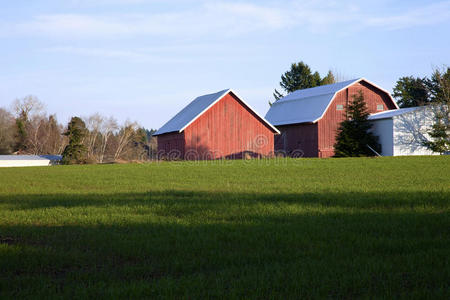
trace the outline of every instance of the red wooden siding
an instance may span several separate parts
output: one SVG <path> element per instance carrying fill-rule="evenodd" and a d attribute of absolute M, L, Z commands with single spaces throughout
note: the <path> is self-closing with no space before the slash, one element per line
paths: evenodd
<path fill-rule="evenodd" d="M 274 137 L 274 131 L 242 104 L 239 99 L 230 92 L 203 114 L 185 129 L 185 152 L 193 156 L 186 159 L 206 159 L 229 158 L 241 158 L 246 152 L 253 156 L 265 156 L 273 153 Z M 198 153 L 199 157 L 194 157 L 194 153 Z"/>
<path fill-rule="evenodd" d="M 197 159 L 240 158 L 249 155 L 254 157 L 259 156 L 268 156 L 273 154 L 274 148 L 274 130 L 249 109 L 232 93 L 228 93 L 193 122 L 180 133 L 175 132 L 163 134 L 158 136 L 158 151 L 161 157 L 167 157 L 171 159 L 179 158 L 192 160 Z"/>
<path fill-rule="evenodd" d="M 179 159 L 184 157 L 185 153 L 185 147 L 184 132 L 181 133 L 175 132 L 171 133 L 167 133 L 157 136 L 158 152 L 159 156 L 168 158 L 173 159 Z"/>
<path fill-rule="evenodd" d="M 297 156 L 310 157 L 318 157 L 317 130 L 317 124 L 292 124 L 294 125 L 277 126 L 281 133 L 280 135 L 275 136 L 275 150 L 284 152 L 285 155 L 299 157 Z"/>
<path fill-rule="evenodd" d="M 360 82 L 356 83 L 346 89 L 341 91 L 337 94 L 325 113 L 322 119 L 318 121 L 318 157 L 329 157 L 334 155 L 334 146 L 339 123 L 345 120 L 345 113 L 348 102 L 352 100 L 354 95 L 356 95 L 360 90 L 363 91 L 364 97 L 369 113 L 381 112 L 377 108 L 377 104 L 382 104 L 384 109 L 382 110 L 388 110 L 396 108 L 387 94 L 375 87 L 363 81 Z M 344 105 L 344 110 L 336 110 L 337 105 Z"/>

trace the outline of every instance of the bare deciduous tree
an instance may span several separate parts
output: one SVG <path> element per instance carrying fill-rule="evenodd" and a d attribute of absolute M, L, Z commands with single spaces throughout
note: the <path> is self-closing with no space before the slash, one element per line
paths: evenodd
<path fill-rule="evenodd" d="M 87 134 L 84 142 L 86 146 L 87 150 L 88 158 L 93 159 L 97 160 L 95 153 L 97 140 L 100 134 L 100 129 L 103 125 L 104 121 L 104 117 L 99 114 L 100 113 L 96 113 L 88 117 L 84 118 L 84 121 L 88 130 L 88 134 Z"/>
<path fill-rule="evenodd" d="M 118 127 L 117 121 L 112 117 L 107 118 L 103 116 L 98 113 L 96 113 L 88 117 L 84 118 L 88 132 L 84 140 L 88 153 L 89 158 L 94 160 L 100 163 L 103 163 L 108 144 L 109 138 L 117 131 Z"/>
<path fill-rule="evenodd" d="M 45 110 L 45 106 L 37 97 L 32 95 L 29 95 L 22 98 L 19 98 L 15 99 L 12 106 L 15 113 L 16 113 L 17 117 L 23 117 L 28 120 L 31 116 L 37 115 L 41 115 L 44 111 Z"/>
<path fill-rule="evenodd" d="M 16 115 L 17 140 L 16 149 L 20 152 L 36 154 L 39 150 L 37 144 L 36 146 L 40 129 L 42 119 L 45 118 L 44 104 L 35 96 L 30 95 L 22 98 L 15 99 L 12 105 L 13 110 Z"/>
<path fill-rule="evenodd" d="M 118 128 L 118 124 L 115 118 L 111 117 L 107 118 L 109 119 L 104 119 L 104 121 L 100 129 L 101 137 L 102 137 L 99 154 L 99 162 L 102 163 L 104 159 L 106 151 L 106 148 L 108 144 L 109 139 L 114 133 Z"/>
<path fill-rule="evenodd" d="M 26 141 L 27 147 L 27 152 L 35 155 L 39 154 L 43 154 L 43 147 L 47 142 L 47 136 L 45 130 L 46 121 L 44 116 L 38 115 L 34 115 L 26 124 L 27 137 Z"/>
<path fill-rule="evenodd" d="M 118 136 L 118 140 L 117 147 L 115 152 L 114 157 L 115 160 L 119 159 L 122 154 L 123 154 L 126 148 L 126 147 L 130 142 L 138 126 L 135 122 L 126 121 L 122 126 L 119 131 Z"/>
<path fill-rule="evenodd" d="M 87 149 L 86 161 L 102 163 L 107 160 L 116 160 L 120 159 L 127 160 L 144 160 L 149 158 L 152 150 L 145 128 L 139 128 L 137 123 L 126 121 L 123 125 L 119 126 L 117 120 L 112 117 L 107 118 L 97 113 L 84 118 L 83 124 L 86 124 L 86 134 L 80 136 L 80 144 Z M 64 129 L 57 121 L 55 115 L 48 115 L 44 108 L 44 104 L 38 100 L 36 96 L 27 96 L 20 99 L 16 99 L 13 104 L 12 108 L 16 116 L 15 120 L 11 113 L 9 118 L 14 133 L 12 145 L 18 152 L 38 155 L 41 154 L 61 154 L 68 143 L 68 137 L 63 135 Z M 4 141 L 5 125 L 0 130 L 0 142 Z M 152 146 L 156 149 L 156 145 Z"/>
<path fill-rule="evenodd" d="M 31 95 L 18 99 L 14 100 L 12 107 L 16 115 L 17 139 L 18 143 L 17 147 L 20 152 L 38 155 L 39 154 L 60 154 L 64 148 L 66 139 L 62 135 L 62 126 L 58 124 L 55 115 L 48 116 L 45 110 L 45 105 L 36 97 Z"/>

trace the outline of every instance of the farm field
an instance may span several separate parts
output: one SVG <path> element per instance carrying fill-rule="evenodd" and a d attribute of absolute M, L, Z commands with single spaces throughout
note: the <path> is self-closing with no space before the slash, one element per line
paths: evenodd
<path fill-rule="evenodd" d="M 450 298 L 450 156 L 431 157 L 361 158 L 337 159 L 295 159 L 195 162 L 169 162 L 141 164 L 37 167 L 0 169 L 0 298 L 139 298 L 150 297 L 195 299 L 202 298 L 286 299 L 299 298 Z"/>

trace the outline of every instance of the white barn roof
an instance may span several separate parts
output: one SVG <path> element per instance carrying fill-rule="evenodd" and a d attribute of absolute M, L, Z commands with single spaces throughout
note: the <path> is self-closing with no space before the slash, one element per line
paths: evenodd
<path fill-rule="evenodd" d="M 0 160 L 8 161 L 23 160 L 41 160 L 54 161 L 58 161 L 62 159 L 62 155 L 0 155 Z"/>
<path fill-rule="evenodd" d="M 401 115 L 407 113 L 414 111 L 420 108 L 421 107 L 410 107 L 408 108 L 403 108 L 395 110 L 390 110 L 372 114 L 367 118 L 370 120 L 374 120 L 391 118 L 395 116 Z"/>
<path fill-rule="evenodd" d="M 0 155 L 0 167 L 16 167 L 39 166 L 47 166 L 59 163 L 62 157 L 59 155 Z"/>
<path fill-rule="evenodd" d="M 302 123 L 314 123 L 320 120 L 323 116 L 337 93 L 342 90 L 354 84 L 363 80 L 385 92 L 390 96 L 389 92 L 388 92 L 374 84 L 363 78 L 355 79 L 306 89 L 298 90 L 274 102 L 265 117 L 268 121 L 275 125 L 282 125 Z M 395 101 L 392 101 L 396 106 Z"/>
<path fill-rule="evenodd" d="M 226 95 L 231 92 L 250 110 L 254 113 L 275 132 L 280 133 L 277 129 L 265 119 L 258 114 L 244 101 L 233 91 L 231 89 L 227 89 L 211 94 L 204 95 L 196 98 L 160 128 L 154 135 L 160 135 L 165 133 L 174 132 L 181 132 L 198 118 L 211 107 L 215 104 Z"/>

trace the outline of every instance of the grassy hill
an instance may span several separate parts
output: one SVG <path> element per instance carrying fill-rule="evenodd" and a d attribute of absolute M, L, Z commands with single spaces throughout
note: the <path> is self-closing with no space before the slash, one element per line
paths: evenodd
<path fill-rule="evenodd" d="M 208 297 L 247 298 L 342 298 L 377 297 L 450 298 L 450 156 L 418 157 L 339 159 L 296 159 L 199 162 L 169 162 L 149 164 L 66 166 L 0 169 L 0 298 L 98 297 L 102 298 L 183 297 L 194 299 Z"/>

